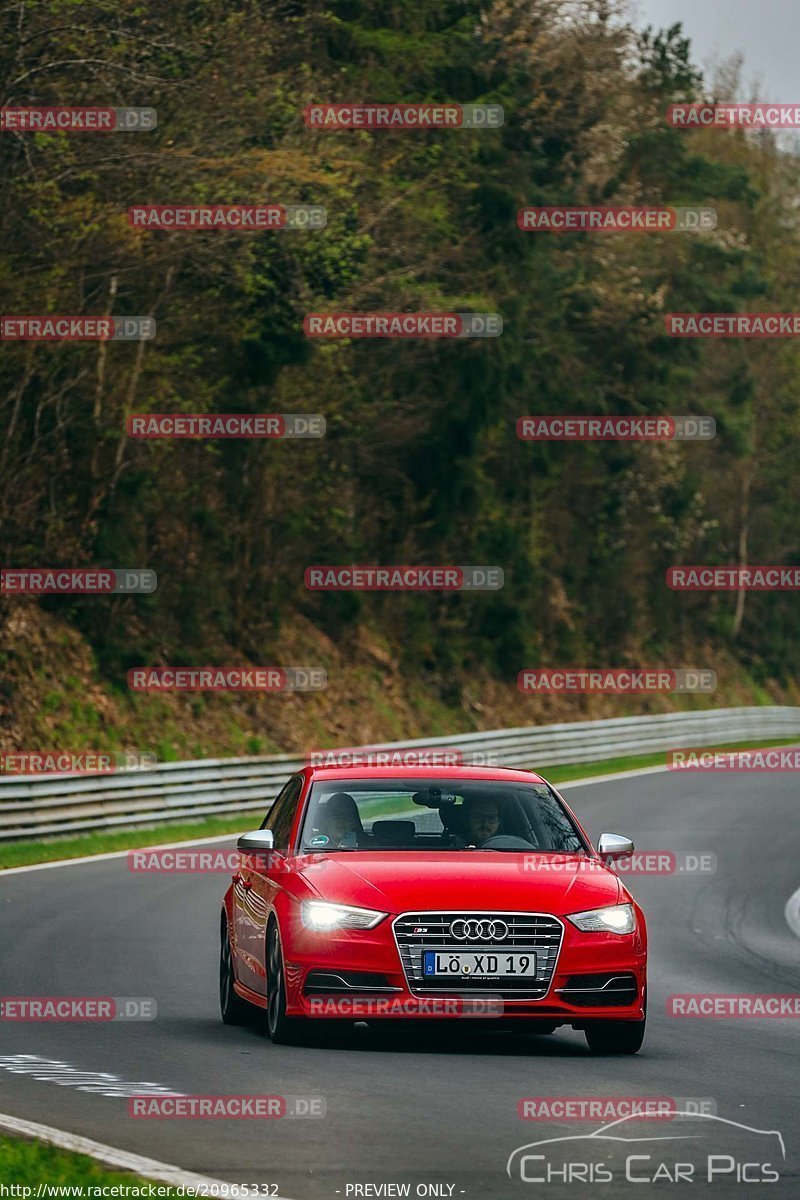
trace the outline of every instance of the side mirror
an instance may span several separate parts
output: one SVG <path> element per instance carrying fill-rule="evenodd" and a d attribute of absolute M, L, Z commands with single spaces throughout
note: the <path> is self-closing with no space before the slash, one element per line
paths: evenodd
<path fill-rule="evenodd" d="M 603 833 L 600 837 L 597 844 L 597 851 L 600 857 L 614 859 L 630 855 L 634 850 L 634 844 L 631 840 L 624 836 L 612 833 Z"/>
<path fill-rule="evenodd" d="M 261 829 L 255 831 L 243 834 L 238 838 L 237 845 L 237 849 L 244 853 L 251 853 L 257 851 L 272 851 L 274 847 L 274 839 L 272 830 L 266 829 Z"/>

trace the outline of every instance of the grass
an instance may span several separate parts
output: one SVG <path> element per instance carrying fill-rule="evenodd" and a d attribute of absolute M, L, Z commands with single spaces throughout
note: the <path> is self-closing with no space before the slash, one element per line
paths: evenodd
<path fill-rule="evenodd" d="M 110 832 L 102 831 L 34 841 L 23 841 L 0 844 L 0 870 L 15 867 L 195 839 L 241 833 L 260 825 L 261 813 L 252 810 L 244 813 L 235 813 L 193 821 L 173 822 Z M 555 784 L 570 780 L 664 764 L 665 752 L 601 760 L 592 763 L 536 767 L 546 779 Z M 714 748 L 743 749 L 796 744 L 796 739 L 770 740 L 728 743 L 714 743 Z"/>
<path fill-rule="evenodd" d="M 2 1136 L 0 1140 L 0 1179 L 4 1185 L 16 1185 L 20 1188 L 30 1188 L 32 1196 L 40 1182 L 50 1186 L 71 1186 L 82 1190 L 74 1192 L 76 1196 L 87 1195 L 85 1188 L 122 1185 L 130 1189 L 140 1187 L 146 1190 L 140 1194 L 147 1196 L 150 1186 L 160 1197 L 172 1197 L 176 1195 L 175 1189 L 165 1184 L 153 1183 L 133 1174 L 108 1169 L 89 1156 L 61 1150 L 46 1143 Z M 136 1196 L 138 1192 L 130 1191 L 118 1193 L 123 1196 Z M 24 1190 L 16 1194 L 25 1200 Z"/>

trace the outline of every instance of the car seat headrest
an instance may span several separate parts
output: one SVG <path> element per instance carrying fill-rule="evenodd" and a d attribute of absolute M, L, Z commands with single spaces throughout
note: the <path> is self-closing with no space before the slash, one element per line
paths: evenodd
<path fill-rule="evenodd" d="M 389 845 L 401 845 L 413 842 L 416 830 L 414 822 L 410 820 L 386 820 L 374 820 L 371 831 L 373 837 L 376 841 Z"/>

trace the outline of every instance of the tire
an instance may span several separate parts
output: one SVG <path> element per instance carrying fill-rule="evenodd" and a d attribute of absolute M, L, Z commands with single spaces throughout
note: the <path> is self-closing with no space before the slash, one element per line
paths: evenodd
<path fill-rule="evenodd" d="M 222 1022 L 227 1025 L 242 1025 L 248 1022 L 252 1016 L 251 1006 L 235 993 L 233 986 L 234 974 L 227 919 L 223 918 L 221 925 L 221 933 L 219 983 L 220 1007 Z"/>
<path fill-rule="evenodd" d="M 289 1044 L 295 1040 L 299 1031 L 300 1020 L 286 1017 L 286 992 L 281 941 L 277 923 L 273 920 L 268 927 L 266 953 L 267 1021 L 267 1032 L 273 1044 Z"/>
<path fill-rule="evenodd" d="M 636 1054 L 640 1049 L 644 1041 L 646 1020 L 633 1022 L 611 1021 L 598 1021 L 586 1027 L 585 1035 L 590 1051 L 597 1055 L 611 1055 Z"/>

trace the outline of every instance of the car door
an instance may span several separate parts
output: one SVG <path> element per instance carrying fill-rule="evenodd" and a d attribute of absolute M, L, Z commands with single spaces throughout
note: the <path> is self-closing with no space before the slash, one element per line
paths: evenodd
<path fill-rule="evenodd" d="M 233 903 L 237 965 L 236 975 L 239 981 L 256 992 L 265 995 L 265 950 L 266 924 L 275 890 L 276 871 L 272 870 L 256 856 L 250 860 L 242 860 L 234 882 Z M 285 784 L 259 828 L 272 830 L 274 841 L 274 852 L 281 860 L 286 851 L 295 810 L 302 788 L 302 776 L 294 776 Z"/>

